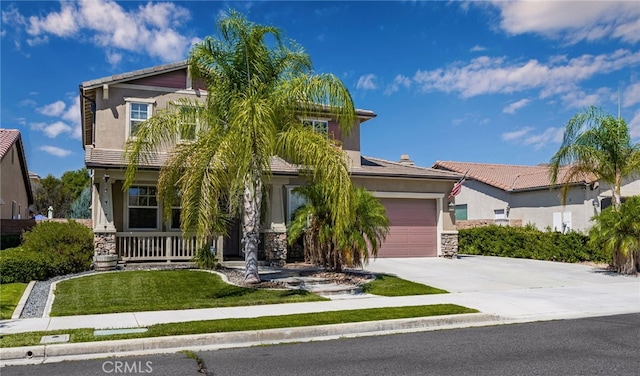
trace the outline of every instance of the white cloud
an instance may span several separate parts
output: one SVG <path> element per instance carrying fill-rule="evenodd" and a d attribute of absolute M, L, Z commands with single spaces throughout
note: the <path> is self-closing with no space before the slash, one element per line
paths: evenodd
<path fill-rule="evenodd" d="M 18 105 L 22 107 L 35 107 L 37 104 L 37 102 L 32 99 L 28 98 L 26 99 L 24 99 L 18 102 Z"/>
<path fill-rule="evenodd" d="M 73 35 L 79 30 L 79 26 L 76 20 L 75 8 L 71 4 L 65 3 L 61 3 L 61 11 L 57 13 L 50 13 L 43 17 L 39 17 L 33 16 L 29 17 L 29 27 L 26 29 L 28 34 L 35 36 L 47 33 L 56 35 L 62 37 L 67 37 Z"/>
<path fill-rule="evenodd" d="M 589 106 L 601 106 L 603 102 L 608 102 L 611 100 L 613 93 L 610 88 L 601 88 L 589 94 L 588 94 L 583 91 L 579 90 L 572 91 L 567 93 L 562 96 L 562 100 L 566 107 L 571 108 L 583 108 Z"/>
<path fill-rule="evenodd" d="M 630 135 L 632 139 L 640 141 L 640 110 L 636 111 L 633 117 L 628 123 L 629 128 L 630 132 Z"/>
<path fill-rule="evenodd" d="M 71 137 L 79 140 L 82 138 L 82 134 L 80 112 L 80 104 L 79 97 L 75 96 L 73 102 L 61 116 L 65 120 L 71 123 L 72 130 L 70 132 Z"/>
<path fill-rule="evenodd" d="M 55 117 L 60 116 L 63 112 L 66 106 L 64 102 L 60 100 L 59 100 L 55 102 L 39 108 L 36 110 L 40 113 L 47 116 Z"/>
<path fill-rule="evenodd" d="M 61 121 L 57 121 L 53 123 L 46 123 L 42 122 L 30 124 L 31 129 L 41 131 L 49 138 L 55 138 L 59 135 L 63 133 L 72 133 L 73 129 L 65 123 Z"/>
<path fill-rule="evenodd" d="M 39 150 L 41 150 L 52 155 L 59 157 L 65 157 L 71 154 L 72 154 L 72 152 L 68 150 L 53 146 L 45 145 L 39 147 Z"/>
<path fill-rule="evenodd" d="M 572 44 L 584 40 L 591 41 L 609 38 L 618 38 L 626 42 L 634 44 L 640 41 L 640 6 L 634 1 L 493 1 L 493 5 L 500 9 L 501 17 L 500 27 L 509 34 L 538 33 L 550 38 L 562 39 Z"/>
<path fill-rule="evenodd" d="M 524 107 L 530 103 L 529 99 L 524 98 L 518 101 L 511 103 L 503 109 L 503 113 L 507 113 L 512 114 L 514 113 L 521 108 Z"/>
<path fill-rule="evenodd" d="M 626 88 L 622 94 L 622 103 L 625 108 L 640 103 L 640 81 L 633 84 Z"/>
<path fill-rule="evenodd" d="M 360 77 L 357 82 L 356 87 L 358 89 L 369 90 L 373 90 L 377 89 L 377 85 L 375 81 L 376 81 L 377 78 L 375 74 L 368 74 Z"/>
<path fill-rule="evenodd" d="M 534 149 L 538 150 L 550 144 L 558 144 L 562 142 L 564 134 L 564 128 L 549 127 L 543 132 L 539 134 L 527 136 L 523 141 L 523 145 L 533 145 Z"/>
<path fill-rule="evenodd" d="M 470 49 L 470 52 L 480 52 L 488 50 L 486 49 L 488 48 L 478 45 L 476 45 Z"/>
<path fill-rule="evenodd" d="M 525 127 L 521 129 L 516 131 L 503 133 L 501 137 L 503 141 L 514 141 L 518 140 L 522 138 L 534 129 L 533 127 Z"/>
<path fill-rule="evenodd" d="M 553 57 L 545 63 L 534 59 L 524 62 L 509 62 L 503 57 L 495 57 L 483 56 L 473 59 L 469 63 L 457 62 L 452 64 L 447 67 L 428 71 L 418 70 L 412 79 L 418 83 L 423 91 L 458 92 L 462 98 L 466 98 L 484 94 L 511 93 L 534 89 L 540 90 L 540 97 L 544 98 L 551 95 L 565 93 L 576 89 L 577 84 L 594 76 L 613 72 L 640 63 L 640 51 L 633 52 L 628 50 L 621 49 L 608 54 L 594 55 L 583 55 L 569 60 Z"/>
<path fill-rule="evenodd" d="M 394 79 L 393 83 L 387 86 L 385 90 L 384 94 L 389 95 L 397 91 L 402 87 L 409 89 L 411 85 L 411 80 L 410 78 L 403 75 L 397 75 Z"/>
<path fill-rule="evenodd" d="M 49 35 L 68 38 L 75 38 L 84 41 L 87 35 L 94 44 L 105 49 L 107 61 L 112 65 L 122 60 L 122 51 L 138 54 L 142 53 L 166 61 L 172 61 L 184 59 L 193 41 L 191 37 L 182 34 L 178 31 L 191 17 L 187 9 L 171 3 L 148 3 L 129 10 L 124 9 L 121 5 L 112 0 L 81 0 L 77 2 L 61 2 L 61 10 L 38 16 L 30 16 L 27 21 L 16 9 L 3 13 L 3 17 L 12 20 L 13 25 L 24 27 L 31 38 L 26 40 L 29 45 L 46 43 Z"/>

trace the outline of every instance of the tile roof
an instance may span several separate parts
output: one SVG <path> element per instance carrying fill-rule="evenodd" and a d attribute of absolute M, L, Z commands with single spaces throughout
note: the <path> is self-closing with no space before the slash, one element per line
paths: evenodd
<path fill-rule="evenodd" d="M 512 191 L 542 189 L 551 187 L 549 179 L 549 167 L 546 165 L 530 166 L 480 163 L 445 161 L 437 161 L 432 167 L 438 169 L 442 169 L 457 172 L 462 174 L 467 173 L 468 178 L 473 179 L 506 191 Z M 576 184 L 584 183 L 588 184 L 598 180 L 594 175 L 586 176 L 572 179 L 571 183 Z M 559 170 L 558 182 L 564 181 L 564 177 L 568 172 L 568 167 L 564 167 Z"/>
<path fill-rule="evenodd" d="M 351 170 L 353 176 L 375 176 L 398 177 L 451 180 L 454 181 L 463 177 L 458 173 L 404 164 L 371 157 L 361 157 L 362 167 L 353 167 Z M 106 149 L 87 147 L 85 150 L 85 161 L 88 168 L 100 167 L 101 168 L 119 168 L 126 167 L 122 150 Z M 278 157 L 273 157 L 271 161 L 271 166 L 273 174 L 298 175 L 299 171 L 299 167 L 284 160 Z M 153 153 L 149 158 L 140 164 L 140 168 L 159 169 L 167 161 L 168 153 Z"/>
<path fill-rule="evenodd" d="M 20 131 L 13 129 L 0 129 L 0 159 L 4 157 L 6 154 L 17 141 L 20 137 Z"/>

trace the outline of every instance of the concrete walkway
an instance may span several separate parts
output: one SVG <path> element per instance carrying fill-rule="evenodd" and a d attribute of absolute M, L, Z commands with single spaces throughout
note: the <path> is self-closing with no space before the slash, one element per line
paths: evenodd
<path fill-rule="evenodd" d="M 494 324 L 588 317 L 640 312 L 640 278 L 618 275 L 591 266 L 530 260 L 475 256 L 469 256 L 456 259 L 380 259 L 371 262 L 365 269 L 372 271 L 395 274 L 402 278 L 449 290 L 451 294 L 399 297 L 362 297 L 355 299 L 337 299 L 332 301 L 239 307 L 109 314 L 10 320 L 0 321 L 0 333 L 4 334 L 37 331 L 82 328 L 127 328 L 146 327 L 154 324 L 229 318 L 242 318 L 367 308 L 450 303 L 477 309 L 483 313 L 470 320 L 466 316 L 459 322 L 459 327 L 470 326 L 470 322 L 482 322 L 486 325 Z M 455 327 L 451 320 L 447 319 L 448 327 Z M 335 331 L 327 330 L 327 334 L 335 334 Z M 316 337 L 320 336 L 318 331 L 314 331 Z M 403 322 L 402 329 L 408 327 Z"/>

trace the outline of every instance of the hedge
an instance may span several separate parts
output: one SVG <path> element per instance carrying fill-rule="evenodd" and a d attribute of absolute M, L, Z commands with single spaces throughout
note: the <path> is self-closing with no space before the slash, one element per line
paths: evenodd
<path fill-rule="evenodd" d="M 612 260 L 603 250 L 594 248 L 589 242 L 589 237 L 577 232 L 571 232 L 567 234 L 551 231 L 541 231 L 532 226 L 518 227 L 492 225 L 490 226 L 459 230 L 459 253 L 464 254 L 508 257 L 567 262 L 578 262 L 587 261 L 608 263 Z"/>
<path fill-rule="evenodd" d="M 93 252 L 93 235 L 92 230 L 75 221 L 67 221 L 66 223 L 52 222 L 41 222 L 30 231 L 23 233 L 23 246 L 0 251 L 0 283 L 27 282 L 34 280 L 42 280 L 57 276 L 89 270 L 92 266 Z"/>

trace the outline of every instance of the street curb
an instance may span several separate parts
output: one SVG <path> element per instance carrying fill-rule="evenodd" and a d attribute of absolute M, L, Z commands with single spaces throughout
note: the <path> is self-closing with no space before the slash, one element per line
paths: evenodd
<path fill-rule="evenodd" d="M 1 348 L 0 366 L 48 363 L 67 360 L 148 354 L 171 353 L 183 350 L 201 351 L 234 347 L 241 347 L 292 342 L 302 342 L 349 337 L 369 336 L 488 325 L 503 323 L 502 318 L 496 315 L 480 313 L 450 315 L 388 320 L 329 325 L 249 331 L 142 338 L 138 339 L 42 345 L 8 348 Z"/>
<path fill-rule="evenodd" d="M 11 320 L 19 319 L 21 314 L 32 291 L 32 290 L 36 283 L 36 281 L 30 281 L 23 293 L 11 317 Z"/>

